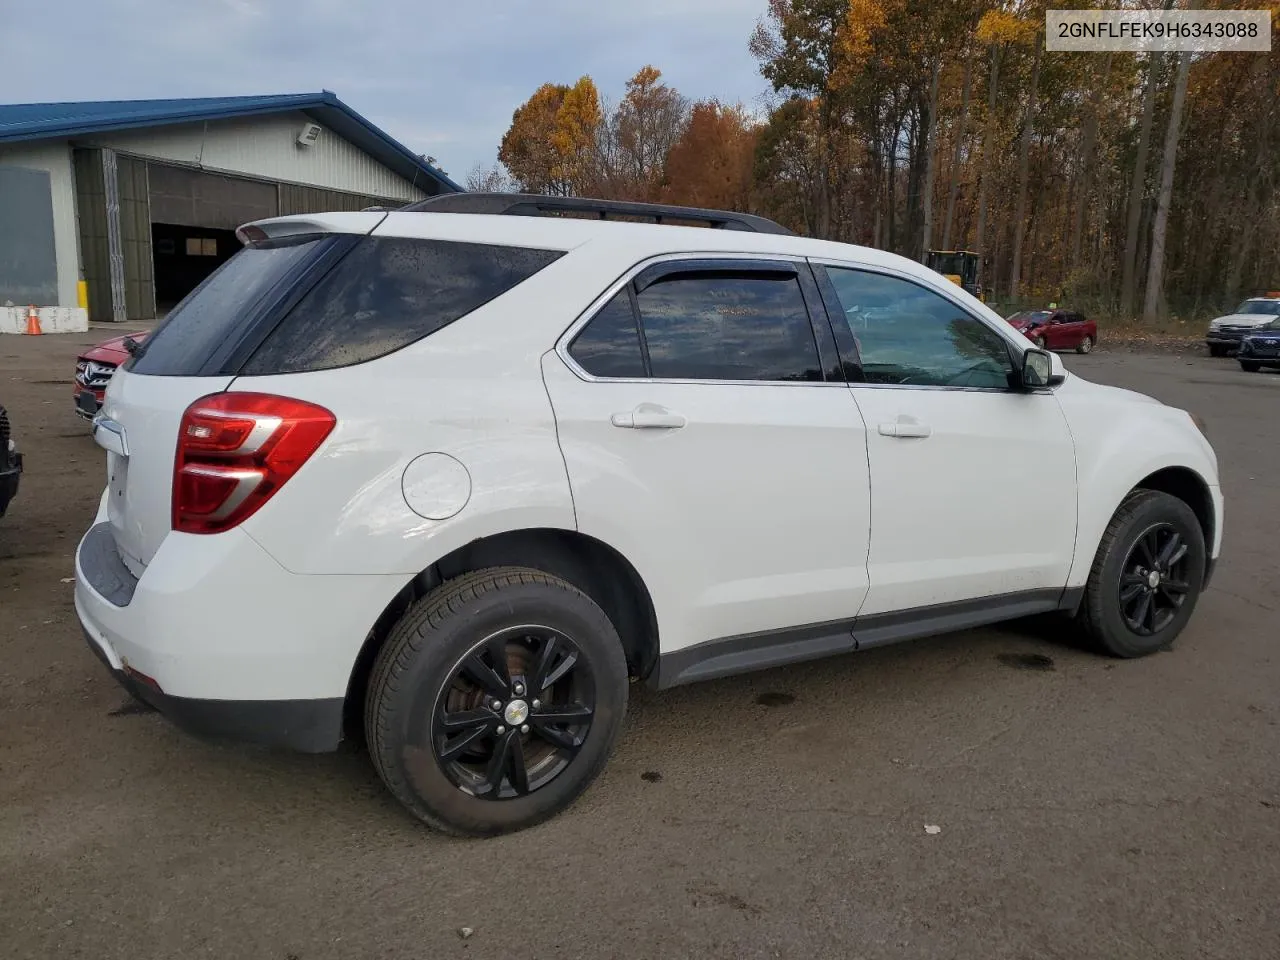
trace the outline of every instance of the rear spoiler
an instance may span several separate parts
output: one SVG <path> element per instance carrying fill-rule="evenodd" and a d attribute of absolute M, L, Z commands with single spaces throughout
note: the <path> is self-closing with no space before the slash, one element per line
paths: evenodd
<path fill-rule="evenodd" d="M 258 220 L 240 226 L 236 231 L 237 238 L 245 245 L 265 240 L 306 234 L 327 233 L 336 233 L 368 235 L 387 217 L 387 210 L 296 215 Z"/>

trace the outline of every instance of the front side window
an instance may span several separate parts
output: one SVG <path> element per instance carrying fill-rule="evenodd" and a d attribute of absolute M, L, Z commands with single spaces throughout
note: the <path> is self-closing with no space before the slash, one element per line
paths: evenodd
<path fill-rule="evenodd" d="M 921 285 L 900 278 L 855 269 L 828 267 L 828 273 L 836 292 L 846 323 L 857 341 L 864 382 L 874 384 L 1008 389 L 1014 368 L 1006 339 L 947 299 Z"/>
<path fill-rule="evenodd" d="M 694 276 L 676 274 L 645 289 L 636 296 L 653 378 L 734 381 L 822 381 L 823 375 L 814 336 L 799 284 L 794 276 L 777 277 L 714 273 Z"/>

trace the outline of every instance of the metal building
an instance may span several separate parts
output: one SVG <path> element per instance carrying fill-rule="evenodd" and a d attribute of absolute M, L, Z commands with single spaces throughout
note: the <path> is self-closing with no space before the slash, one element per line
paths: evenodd
<path fill-rule="evenodd" d="M 241 246 L 232 231 L 247 221 L 270 216 L 401 204 L 461 188 L 442 172 L 325 91 L 311 94 L 218 98 L 0 105 L 0 332 L 22 329 L 29 305 L 37 305 L 44 330 L 86 330 L 88 321 L 146 320 L 161 315 Z"/>

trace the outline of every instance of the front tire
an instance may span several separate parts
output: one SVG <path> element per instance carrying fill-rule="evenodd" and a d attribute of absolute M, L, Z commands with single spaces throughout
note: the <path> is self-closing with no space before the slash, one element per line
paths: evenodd
<path fill-rule="evenodd" d="M 597 776 L 613 750 L 627 706 L 628 676 L 622 646 L 612 622 L 590 598 L 564 580 L 525 567 L 483 569 L 446 582 L 413 604 L 392 630 L 371 672 L 365 712 L 366 733 L 375 769 L 392 794 L 417 818 L 438 830 L 459 835 L 486 836 L 527 828 L 566 809 Z"/>
<path fill-rule="evenodd" d="M 1261 368 L 1260 363 L 1255 361 L 1241 360 L 1239 362 L 1243 371 L 1251 373 L 1258 372 Z"/>
<path fill-rule="evenodd" d="M 1226 355 L 1227 351 L 1225 346 L 1214 344 L 1210 344 L 1208 347 L 1209 353 L 1211 357 L 1221 357 Z"/>
<path fill-rule="evenodd" d="M 1163 492 L 1139 489 L 1128 497 L 1114 515 L 1102 539 L 1086 587 L 1079 618 L 1100 651 L 1121 658 L 1141 657 L 1170 646 L 1191 617 L 1203 585 L 1206 560 L 1205 538 L 1196 515 L 1185 502 Z"/>

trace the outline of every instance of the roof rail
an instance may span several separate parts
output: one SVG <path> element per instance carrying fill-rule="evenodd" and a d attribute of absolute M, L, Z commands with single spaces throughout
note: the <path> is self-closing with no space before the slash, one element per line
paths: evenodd
<path fill-rule="evenodd" d="M 719 210 L 660 204 L 527 194 L 466 192 L 433 196 L 402 207 L 403 211 L 504 215 L 543 216 L 563 213 L 592 214 L 601 220 L 619 217 L 643 218 L 660 224 L 670 221 L 701 222 L 713 228 L 773 234 L 794 235 L 792 231 L 773 221 L 756 215 Z"/>

